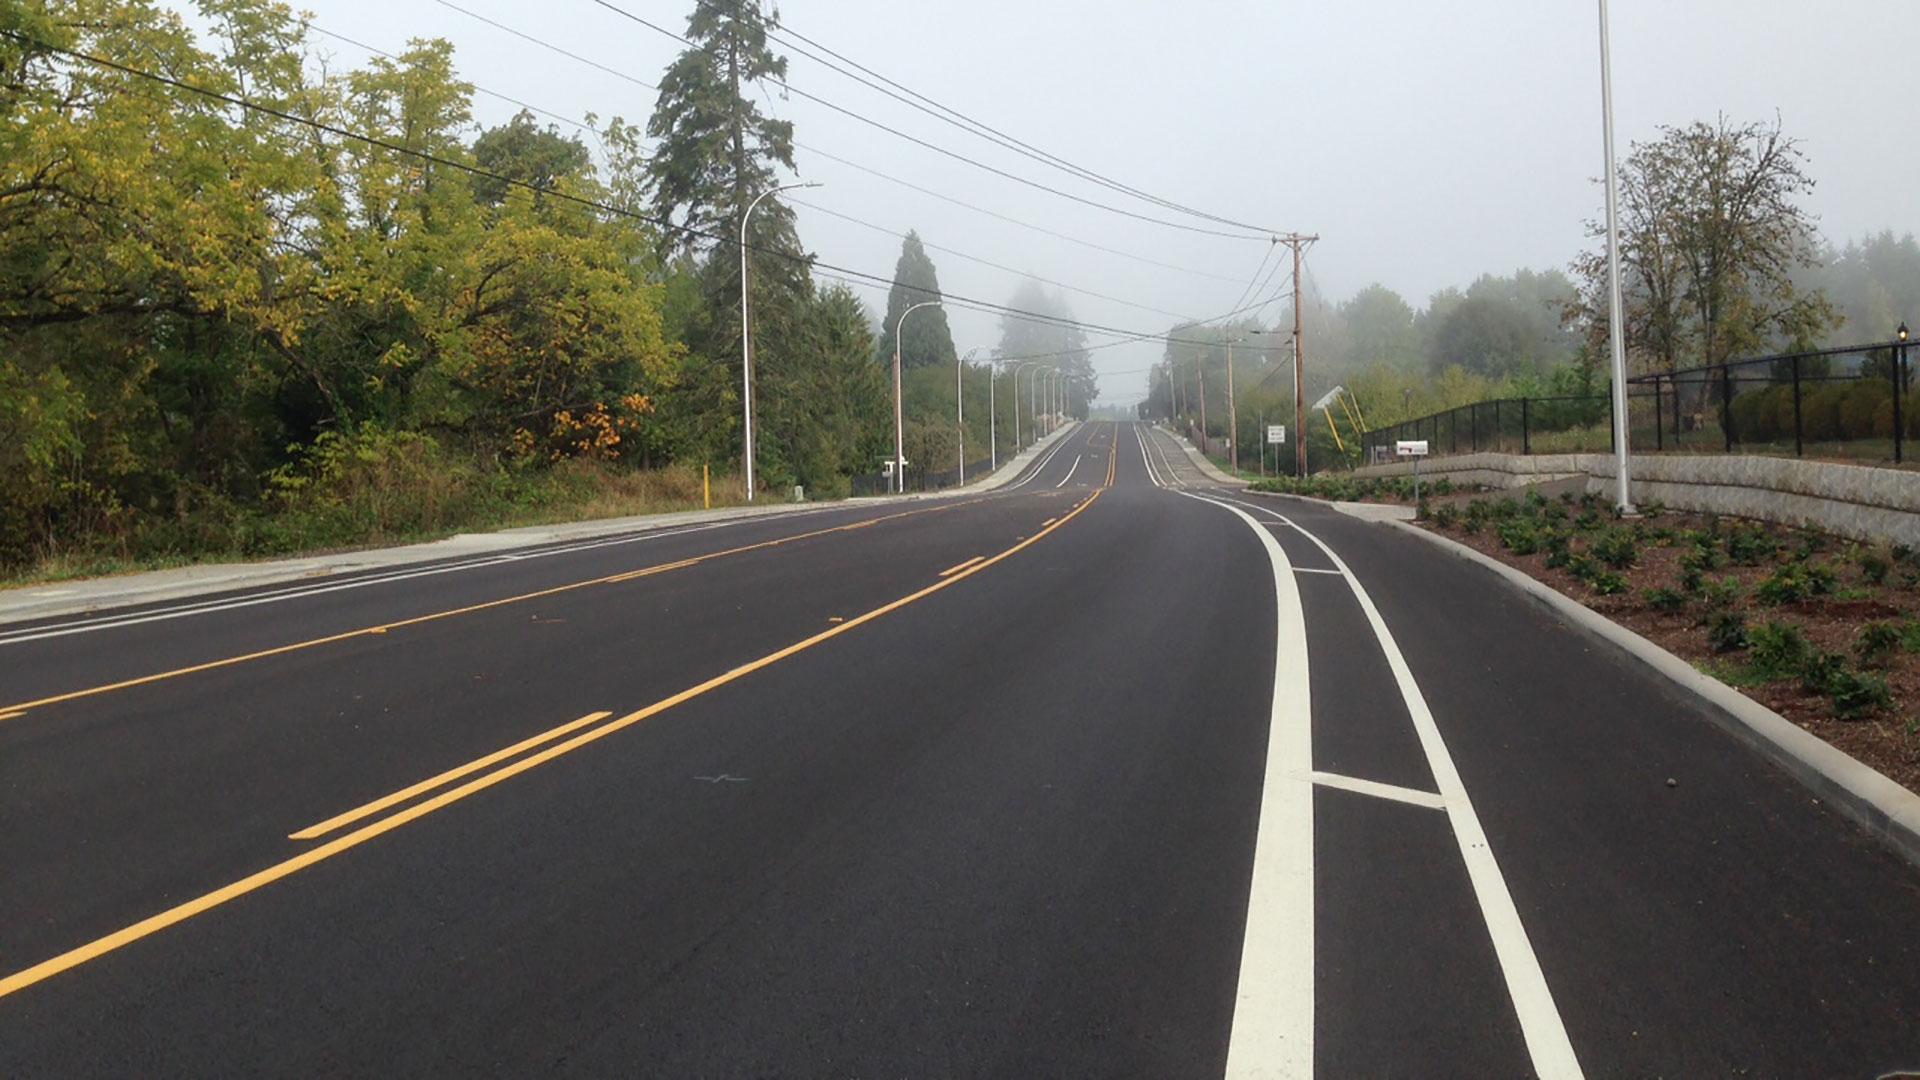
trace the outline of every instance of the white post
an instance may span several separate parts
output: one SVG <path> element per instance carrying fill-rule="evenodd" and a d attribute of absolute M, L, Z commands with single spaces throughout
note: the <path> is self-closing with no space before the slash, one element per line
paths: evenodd
<path fill-rule="evenodd" d="M 964 393 L 963 372 L 967 361 L 979 351 L 976 347 L 959 359 L 956 368 L 956 415 L 958 428 L 959 456 L 958 484 L 964 487 L 965 481 L 964 418 Z"/>
<path fill-rule="evenodd" d="M 904 310 L 896 323 L 895 334 L 896 339 L 893 365 L 894 371 L 894 397 L 896 429 L 895 481 L 896 493 L 904 495 L 904 451 L 901 362 L 902 330 L 906 317 L 919 308 L 939 305 L 938 300 L 915 303 Z"/>
<path fill-rule="evenodd" d="M 997 371 L 994 364 L 989 362 L 989 406 L 990 428 L 990 471 L 997 471 L 997 434 L 996 383 Z"/>
<path fill-rule="evenodd" d="M 781 191 L 822 186 L 817 182 L 804 182 L 774 187 L 754 198 L 741 218 L 740 237 L 741 314 L 742 324 L 743 386 L 742 397 L 743 419 L 743 455 L 747 502 L 753 502 L 755 493 L 755 443 L 753 426 L 754 412 L 750 341 L 750 323 L 748 298 L 747 227 L 752 213 L 762 199 Z"/>
<path fill-rule="evenodd" d="M 1619 250 L 1616 165 L 1612 108 L 1607 0 L 1599 0 L 1601 72 L 1605 153 L 1605 181 L 1608 241 L 1609 330 L 1612 376 L 1613 439 L 1616 453 L 1617 506 L 1624 515 L 1634 513 L 1630 487 L 1628 409 Z"/>

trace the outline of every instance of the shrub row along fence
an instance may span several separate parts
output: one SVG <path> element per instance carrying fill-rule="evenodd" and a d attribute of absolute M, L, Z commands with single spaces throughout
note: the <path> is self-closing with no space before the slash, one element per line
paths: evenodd
<path fill-rule="evenodd" d="M 1913 393 L 1911 361 L 1905 341 L 1777 355 L 1633 377 L 1628 380 L 1628 434 L 1634 452 L 1746 453 L 1902 462 L 1920 437 L 1920 398 Z M 1398 440 L 1427 440 L 1434 455 L 1492 451 L 1518 454 L 1612 452 L 1611 396 L 1601 394 L 1570 397 L 1522 397 L 1475 403 L 1368 431 L 1361 439 L 1368 461 L 1392 460 Z"/>

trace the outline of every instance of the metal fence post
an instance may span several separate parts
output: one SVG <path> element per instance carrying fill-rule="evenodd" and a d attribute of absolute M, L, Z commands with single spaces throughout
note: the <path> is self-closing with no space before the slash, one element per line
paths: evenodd
<path fill-rule="evenodd" d="M 1903 366 L 1903 349 L 1896 344 L 1892 350 L 1893 427 L 1893 458 L 1896 465 L 1903 461 L 1903 406 L 1902 402 L 1904 377 Z"/>
<path fill-rule="evenodd" d="M 1501 399 L 1495 399 L 1494 404 L 1494 449 L 1500 452 L 1504 447 L 1504 431 L 1501 413 Z"/>
<path fill-rule="evenodd" d="M 1723 431 L 1725 439 L 1725 449 L 1729 454 L 1733 451 L 1735 440 L 1733 417 L 1731 409 L 1733 395 L 1730 365 L 1722 365 Z"/>
<path fill-rule="evenodd" d="M 1521 420 L 1523 455 L 1530 455 L 1530 414 L 1529 399 L 1524 396 L 1521 400 Z"/>
<path fill-rule="evenodd" d="M 1479 403 L 1475 402 L 1469 406 L 1470 432 L 1470 452 L 1477 453 L 1480 448 L 1478 438 L 1478 411 Z"/>
<path fill-rule="evenodd" d="M 1663 407 L 1660 386 L 1660 381 L 1657 377 L 1652 380 L 1655 400 L 1653 409 L 1656 429 L 1656 450 L 1664 450 L 1664 424 L 1662 412 Z"/>
<path fill-rule="evenodd" d="M 1796 456 L 1804 456 L 1804 438 L 1802 412 L 1801 358 L 1796 355 L 1792 361 L 1792 377 L 1794 408 L 1794 425 Z"/>

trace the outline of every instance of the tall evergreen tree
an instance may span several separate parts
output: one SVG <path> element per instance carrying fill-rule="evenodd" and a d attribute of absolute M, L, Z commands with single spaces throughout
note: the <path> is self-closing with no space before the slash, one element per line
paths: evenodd
<path fill-rule="evenodd" d="M 667 70 L 647 133 L 660 141 L 648 169 L 657 212 L 684 227 L 674 241 L 681 251 L 699 259 L 699 283 L 708 316 L 697 324 L 701 332 L 685 342 L 695 357 L 734 365 L 737 394 L 743 323 L 751 320 L 757 407 L 763 380 L 802 385 L 801 373 L 785 370 L 804 361 L 797 344 L 804 336 L 805 309 L 811 300 L 810 258 L 802 250 L 791 209 L 772 196 L 753 202 L 780 183 L 780 169 L 793 170 L 791 123 L 764 116 L 747 93 L 750 83 L 785 77 L 786 61 L 771 50 L 767 31 L 777 25 L 777 12 L 762 10 L 758 0 L 702 0 L 689 18 L 686 36 L 692 44 Z M 742 311 L 740 235 L 746 225 L 749 300 Z M 757 463 L 774 467 L 770 480 L 786 472 L 762 456 Z"/>
<path fill-rule="evenodd" d="M 896 330 L 904 313 L 914 304 L 942 299 L 936 270 L 916 232 L 910 231 L 905 238 L 889 296 L 878 353 L 883 364 L 890 365 L 894 350 Z M 930 366 L 952 368 L 958 358 L 943 306 L 920 311 L 908 322 L 900 350 L 903 369 Z"/>
<path fill-rule="evenodd" d="M 1063 298 L 1049 291 L 1039 282 L 1028 279 L 1018 285 L 1009 303 L 1010 308 L 1062 320 L 1057 322 L 1008 314 L 1001 318 L 1001 340 L 994 353 L 1001 358 L 1035 358 L 1046 366 L 1059 368 L 1066 383 L 1066 413 L 1084 419 L 1090 404 L 1098 394 L 1097 381 L 1091 366 L 1084 332 L 1070 324 L 1074 314 Z"/>

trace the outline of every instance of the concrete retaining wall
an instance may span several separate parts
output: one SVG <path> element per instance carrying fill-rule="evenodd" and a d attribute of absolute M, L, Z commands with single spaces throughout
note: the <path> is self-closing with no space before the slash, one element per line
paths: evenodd
<path fill-rule="evenodd" d="M 1638 456 L 1631 460 L 1633 501 L 1657 500 L 1676 509 L 1731 515 L 1812 527 L 1843 536 L 1864 540 L 1882 540 L 1920 548 L 1920 473 L 1884 468 L 1761 456 Z M 1616 488 L 1612 455 L 1595 455 L 1590 466 L 1588 490 L 1614 496 Z"/>
<path fill-rule="evenodd" d="M 1811 527 L 1859 540 L 1883 540 L 1920 549 L 1920 473 L 1886 468 L 1760 456 L 1642 455 L 1632 458 L 1632 498 L 1637 504 L 1656 500 L 1676 510 L 1721 514 Z M 1430 459 L 1421 464 L 1422 478 L 1446 477 L 1457 483 L 1480 483 L 1499 490 L 1586 476 L 1586 491 L 1615 495 L 1614 458 L 1609 454 L 1527 456 L 1483 453 Z M 1398 476 L 1411 474 L 1411 463 L 1394 463 L 1357 469 L 1358 476 Z"/>
<path fill-rule="evenodd" d="M 1422 480 L 1446 478 L 1457 484 L 1474 483 L 1497 489 L 1521 487 L 1586 475 L 1593 455 L 1569 454 L 1528 456 L 1484 452 L 1427 459 L 1420 464 Z M 1409 461 L 1362 467 L 1356 470 L 1355 475 L 1362 477 L 1410 476 L 1414 468 Z"/>

